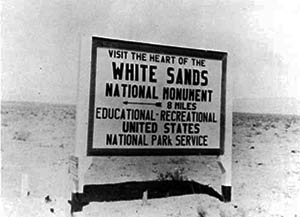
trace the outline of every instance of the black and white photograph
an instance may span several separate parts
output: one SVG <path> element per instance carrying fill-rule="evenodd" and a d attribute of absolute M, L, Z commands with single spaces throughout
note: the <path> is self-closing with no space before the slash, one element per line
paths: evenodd
<path fill-rule="evenodd" d="M 300 31 L 298 27 L 300 18 L 300 2 L 295 0 L 166 0 L 90 0 L 1 0 L 1 97 L 0 216 L 9 217 L 300 217 Z"/>

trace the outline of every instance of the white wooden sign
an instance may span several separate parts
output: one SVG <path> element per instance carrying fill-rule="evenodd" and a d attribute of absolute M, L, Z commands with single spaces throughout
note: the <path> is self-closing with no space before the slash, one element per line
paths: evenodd
<path fill-rule="evenodd" d="M 226 52 L 204 50 L 144 43 L 112 39 L 100 37 L 91 37 L 82 39 L 81 45 L 78 81 L 78 95 L 76 111 L 76 144 L 74 156 L 70 158 L 70 172 L 75 182 L 74 193 L 83 192 L 83 187 L 85 183 L 84 175 L 92 161 L 92 157 L 113 155 L 134 156 L 167 155 L 198 155 L 205 154 L 219 156 L 218 162 L 222 172 L 222 193 L 225 201 L 231 201 L 232 133 L 232 126 L 231 81 L 230 76 L 226 73 L 227 57 Z"/>
<path fill-rule="evenodd" d="M 89 88 L 89 97 L 87 155 L 91 156 L 108 155 L 175 155 L 198 154 L 210 154 L 219 155 L 224 153 L 226 77 L 226 53 L 217 51 L 209 51 L 141 43 L 93 37 L 91 47 L 91 66 L 90 71 L 82 72 L 91 74 L 88 84 Z"/>

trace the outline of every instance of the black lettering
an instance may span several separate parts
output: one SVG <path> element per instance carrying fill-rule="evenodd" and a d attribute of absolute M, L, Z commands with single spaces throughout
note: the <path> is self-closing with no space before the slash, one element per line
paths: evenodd
<path fill-rule="evenodd" d="M 207 70 L 203 70 L 201 73 L 202 82 L 201 83 L 202 86 L 207 86 L 208 84 L 208 71 Z"/>
<path fill-rule="evenodd" d="M 176 84 L 183 84 L 182 71 L 181 67 L 180 69 L 179 67 L 178 72 L 176 79 Z"/>
<path fill-rule="evenodd" d="M 157 66 L 151 65 L 150 64 L 149 71 L 149 82 L 154 82 L 152 83 L 157 82 L 156 78 L 155 77 L 155 71 L 157 68 Z"/>
<path fill-rule="evenodd" d="M 174 68 L 172 67 L 168 67 L 167 70 L 167 75 L 169 78 L 167 81 L 168 84 L 173 84 L 174 82 L 174 76 L 173 71 L 174 73 Z"/>
<path fill-rule="evenodd" d="M 134 79 L 134 64 L 126 64 L 125 69 L 126 73 L 125 74 L 125 80 L 129 80 L 133 81 Z"/>
<path fill-rule="evenodd" d="M 113 79 L 118 80 L 116 79 L 122 80 L 123 73 L 124 63 L 120 63 L 119 67 L 117 67 L 115 62 L 112 62 L 113 74 Z"/>
<path fill-rule="evenodd" d="M 109 55 L 112 59 L 113 55 L 113 50 L 109 50 L 108 53 L 109 51 Z"/>
<path fill-rule="evenodd" d="M 101 108 L 97 107 L 96 110 L 96 119 L 101 119 L 100 115 L 101 113 Z"/>
<path fill-rule="evenodd" d="M 195 86 L 200 84 L 200 74 L 199 70 L 195 69 L 193 69 L 193 85 L 195 85 Z"/>
<path fill-rule="evenodd" d="M 105 95 L 107 98 L 107 96 L 111 97 L 113 94 L 113 84 L 111 83 L 106 83 Z"/>
<path fill-rule="evenodd" d="M 149 67 L 146 65 L 142 65 L 144 64 L 140 65 L 140 67 L 142 70 L 142 81 L 146 81 L 146 69 Z"/>
<path fill-rule="evenodd" d="M 184 78 L 184 84 L 187 85 L 191 85 L 192 83 L 192 75 L 191 74 L 192 70 L 190 69 L 184 69 L 184 75 L 185 73 Z"/>

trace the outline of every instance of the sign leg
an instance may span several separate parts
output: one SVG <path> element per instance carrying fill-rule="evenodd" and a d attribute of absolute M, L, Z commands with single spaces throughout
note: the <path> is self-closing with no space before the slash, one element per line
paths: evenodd
<path fill-rule="evenodd" d="M 232 188 L 231 179 L 232 174 L 231 173 L 231 158 L 220 156 L 218 162 L 218 164 L 221 170 L 222 174 L 222 184 L 221 189 L 224 202 L 230 202 L 231 200 L 231 192 Z"/>
<path fill-rule="evenodd" d="M 86 158 L 74 156 L 71 156 L 70 159 L 70 169 L 69 169 L 73 183 L 73 188 L 71 196 L 71 200 L 69 202 L 71 206 L 71 216 L 83 216 L 82 210 L 84 206 L 88 204 L 89 202 L 85 196 L 83 191 L 84 185 L 84 176 L 85 174 L 92 162 L 92 158 L 84 157 Z M 81 212 L 80 214 L 77 213 Z"/>
<path fill-rule="evenodd" d="M 231 192 L 232 186 L 226 186 L 222 185 L 222 195 L 225 203 L 226 202 L 230 202 L 231 200 Z"/>
<path fill-rule="evenodd" d="M 92 158 L 90 157 L 79 157 L 79 161 L 78 176 L 78 187 L 77 192 L 79 192 L 83 193 L 84 181 L 84 176 L 91 165 L 92 163 Z"/>
<path fill-rule="evenodd" d="M 232 82 L 231 75 L 227 73 L 228 86 L 226 92 L 226 113 L 225 128 L 224 155 L 219 156 L 219 158 L 218 163 L 221 169 L 222 175 L 222 185 L 221 189 L 224 202 L 230 202 L 232 199 L 232 117 Z"/>

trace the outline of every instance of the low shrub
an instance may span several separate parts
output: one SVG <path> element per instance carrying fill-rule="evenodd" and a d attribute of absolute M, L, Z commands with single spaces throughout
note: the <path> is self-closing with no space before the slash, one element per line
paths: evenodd
<path fill-rule="evenodd" d="M 184 175 L 184 168 L 175 168 L 173 172 L 168 171 L 164 173 L 159 173 L 158 178 L 159 181 L 186 181 L 188 180 L 187 176 Z"/>
<path fill-rule="evenodd" d="M 27 141 L 29 138 L 31 134 L 30 132 L 26 131 L 17 131 L 14 133 L 13 140 L 22 141 Z"/>

